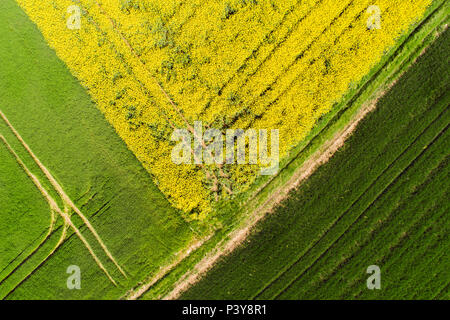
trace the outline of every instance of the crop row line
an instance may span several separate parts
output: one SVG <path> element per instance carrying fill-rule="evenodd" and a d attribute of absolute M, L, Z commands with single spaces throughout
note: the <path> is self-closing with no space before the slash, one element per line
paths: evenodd
<path fill-rule="evenodd" d="M 279 279 L 285 274 L 295 267 L 296 263 L 299 261 L 307 254 L 321 241 L 325 238 L 332 228 L 342 219 L 346 212 L 348 212 L 364 195 L 387 171 L 393 167 L 395 162 L 403 156 L 409 149 L 419 138 L 424 131 L 422 131 L 403 151 L 402 153 L 401 153 L 383 170 L 363 192 L 361 192 L 359 197 L 351 203 L 349 207 L 345 210 L 343 214 L 338 217 L 331 225 L 322 235 L 319 239 L 314 242 L 307 250 L 306 252 L 301 255 L 288 267 L 274 279 L 264 288 L 253 297 L 256 298 L 262 294 L 268 289 L 270 288 L 273 283 Z M 431 124 L 426 127 L 428 128 Z"/>
<path fill-rule="evenodd" d="M 366 220 L 362 221 L 360 217 L 347 230 L 344 235 L 348 241 L 343 238 L 341 243 L 335 241 L 330 247 L 338 248 L 342 251 L 337 252 L 333 252 L 333 256 L 338 256 L 340 253 L 342 257 L 340 261 L 330 262 L 331 253 L 328 260 L 323 260 L 326 258 L 318 259 L 311 266 L 311 270 L 315 264 L 317 269 L 322 267 L 316 264 L 321 260 L 320 265 L 325 266 L 325 265 L 330 268 L 325 277 L 321 271 L 320 283 L 325 284 L 338 272 L 343 270 L 340 268 L 347 262 L 357 257 L 362 250 L 368 250 L 368 247 L 375 248 L 378 254 L 385 246 L 396 247 L 401 240 L 401 237 L 394 242 L 382 243 L 374 242 L 376 236 L 380 237 L 386 240 L 388 236 L 377 235 L 383 232 L 385 233 L 399 225 L 394 219 L 400 219 L 401 217 L 398 213 L 399 209 L 411 204 L 407 199 L 395 203 L 394 207 L 390 207 L 388 214 L 382 217 L 376 216 L 373 213 L 370 221 Z M 435 205 L 430 208 L 423 207 L 423 213 L 419 215 L 407 215 L 407 220 L 402 220 L 402 225 L 409 223 L 410 225 L 405 233 L 409 233 L 419 225 L 423 225 L 420 221 L 425 220 L 430 221 L 424 217 L 429 217 L 430 212 L 434 212 Z M 424 182 L 419 182 L 419 185 L 414 187 L 415 193 L 427 187 L 439 168 L 439 164 L 431 168 L 427 169 L 428 172 Z M 368 225 L 368 229 L 370 224 L 376 225 L 369 230 L 365 229 L 361 230 L 361 226 L 356 227 L 356 223 L 363 223 Z M 357 234 L 366 233 L 368 233 L 360 236 L 364 240 L 359 239 L 355 245 L 352 240 Z M 386 267 L 382 261 L 377 260 L 375 263 L 383 265 L 384 270 Z M 366 218 L 369 208 L 363 214 Z M 388 203 L 395 202 L 391 198 Z M 321 285 L 316 280 L 317 286 Z M 353 285 L 361 282 L 354 282 Z M 334 266 L 329 266 L 331 262 Z M 351 291 L 349 286 L 347 291 Z M 378 218 L 378 222 L 374 221 Z M 363 259 L 367 259 L 366 255 Z M 350 232 L 351 228 L 354 231 Z"/>
<path fill-rule="evenodd" d="M 430 245 L 424 248 L 424 243 L 421 238 L 422 237 L 426 236 L 426 229 L 430 227 L 441 219 L 445 219 L 446 212 L 437 205 L 431 209 L 429 213 L 440 213 L 440 215 L 427 220 L 425 219 L 426 215 L 421 216 L 422 220 L 418 220 L 412 227 L 405 232 L 408 236 L 401 235 L 397 237 L 397 241 L 389 244 L 387 252 L 383 256 L 379 257 L 379 265 L 383 265 L 383 269 L 388 270 L 389 274 L 393 274 L 395 270 L 391 269 L 391 266 L 395 267 L 399 267 L 403 265 L 395 262 L 399 258 L 407 259 L 401 255 L 405 253 L 410 253 L 406 239 L 410 242 L 416 241 L 416 243 L 420 243 L 425 252 Z M 441 255 L 445 255 L 445 249 L 443 248 L 442 252 L 435 255 L 427 263 L 433 265 L 433 260 L 438 259 Z M 353 284 L 353 287 L 363 283 L 365 279 L 359 277 Z M 360 289 L 356 294 L 357 298 L 362 295 L 364 289 Z M 394 250 L 400 247 L 401 246 L 405 249 L 400 253 L 398 253 Z M 414 256 L 421 256 L 422 252 L 415 252 Z M 348 293 L 344 291 L 340 297 L 345 297 Z M 413 272 L 420 274 L 420 270 L 417 269 Z M 380 251 L 387 248 L 385 247 L 379 247 Z M 409 237 L 409 235 L 414 232 L 414 237 Z M 432 243 L 431 246 L 433 246 L 437 243 Z M 384 263 L 384 261 L 388 261 L 388 263 Z M 425 264 L 422 268 L 427 266 Z"/>
<path fill-rule="evenodd" d="M 364 92 L 368 89 L 372 82 L 384 73 L 390 64 L 398 60 L 404 49 L 409 42 L 409 40 L 417 34 L 421 32 L 423 27 L 428 24 L 430 19 L 436 15 L 442 7 L 445 1 L 440 1 L 440 4 L 433 10 L 427 16 L 402 42 L 396 49 L 395 52 L 391 53 L 386 61 L 381 65 L 377 67 L 377 69 L 371 77 L 364 80 L 364 82 L 360 85 L 355 94 L 351 95 L 345 103 L 340 103 L 344 106 L 335 111 L 334 109 L 331 119 L 315 134 L 310 139 L 307 144 L 298 151 L 297 154 L 298 155 L 305 151 L 312 145 L 314 140 L 318 139 L 322 133 L 329 129 L 331 125 L 335 123 L 350 107 L 352 105 L 360 99 Z M 393 80 L 393 74 L 395 73 L 404 72 L 405 68 L 398 68 L 398 70 L 394 70 L 388 74 L 389 82 Z M 296 158 L 296 156 L 286 163 L 286 166 L 290 165 Z M 409 55 L 406 55 L 401 61 L 408 59 Z M 260 192 L 268 184 L 266 184 L 258 191 Z M 434 26 L 429 33 L 430 34 L 434 32 Z M 422 37 L 426 39 L 426 36 Z M 255 194 L 252 198 L 256 196 Z"/>
<path fill-rule="evenodd" d="M 57 218 L 55 216 L 55 211 L 50 207 L 51 220 L 50 218 L 50 224 L 44 237 L 40 241 L 37 246 L 32 249 L 30 253 L 25 256 L 21 261 L 0 280 L 0 286 L 13 274 L 22 266 L 38 251 L 42 248 L 44 244 L 49 238 L 53 232 L 56 222 Z M 0 139 L 5 146 L 21 167 L 23 168 L 23 162 L 14 151 L 4 136 L 0 134 Z M 3 270 L 9 266 L 18 256 L 10 262 Z"/>
<path fill-rule="evenodd" d="M 2 139 L 16 159 L 17 161 L 39 190 L 45 198 L 49 204 L 52 212 L 57 212 L 63 219 L 64 223 L 72 228 L 89 251 L 98 265 L 105 273 L 111 281 L 112 283 L 116 284 L 96 255 L 87 241 L 76 226 L 72 222 L 68 214 L 68 208 L 72 209 L 81 219 L 94 236 L 108 257 L 116 266 L 122 275 L 126 277 L 125 273 L 109 251 L 90 222 L 67 195 L 61 186 L 49 171 L 36 156 L 28 145 L 23 139 L 19 133 L 10 122 L 6 116 L 0 111 L 0 116 L 36 164 L 46 177 L 63 201 L 66 207 L 64 211 L 61 210 L 56 202 L 42 185 L 38 178 L 34 175 L 6 141 L 7 140 Z"/>
<path fill-rule="evenodd" d="M 288 16 L 296 10 L 301 8 L 296 6 L 292 6 L 285 14 L 282 19 L 275 28 L 268 32 L 261 42 L 259 42 L 256 48 L 252 50 L 252 53 L 243 61 L 242 65 L 237 68 L 235 72 L 225 82 L 218 91 L 220 96 L 229 84 L 241 73 L 248 67 L 247 63 L 252 59 L 256 59 L 259 51 L 263 46 L 268 38 L 272 35 L 280 30 L 282 25 L 286 22 Z M 307 16 L 319 5 L 324 1 L 322 0 L 318 0 L 313 6 L 309 8 L 307 12 L 294 22 L 293 26 L 287 28 L 288 32 L 283 36 L 279 42 L 275 44 L 265 57 L 257 64 L 256 68 L 250 73 L 246 75 L 246 78 L 243 84 L 245 85 L 248 80 L 248 78 L 255 74 L 260 67 L 262 65 L 272 56 L 276 49 L 286 41 L 292 33 Z M 204 114 L 208 108 L 209 105 L 214 102 L 215 96 L 206 103 L 202 110 L 201 114 Z M 298 1 L 297 4 L 301 4 L 301 1 Z"/>
<path fill-rule="evenodd" d="M 422 151 L 414 157 L 407 167 L 391 180 L 388 185 L 377 194 L 375 199 L 370 202 L 349 226 L 342 232 L 340 236 L 336 239 L 321 253 L 319 257 L 315 260 L 299 275 L 286 286 L 282 291 L 275 295 L 275 299 L 279 297 L 292 286 L 295 281 L 296 281 L 309 270 L 311 269 L 314 264 L 326 254 L 328 253 L 333 244 L 341 239 L 346 233 L 363 215 L 373 205 L 404 173 L 409 168 L 427 151 L 422 148 Z M 361 200 L 368 190 L 372 189 L 375 184 L 384 176 L 389 169 L 393 168 L 395 164 L 419 139 L 425 131 L 429 129 L 442 115 L 446 111 L 444 111 L 423 131 L 421 133 L 390 165 L 383 171 L 369 187 L 365 189 L 364 193 L 353 202 L 349 209 L 346 210 L 332 225 L 319 240 L 314 243 L 312 247 L 289 268 L 290 269 L 294 267 L 302 258 L 330 233 L 331 231 L 339 222 L 351 209 L 355 204 Z M 433 139 L 427 146 L 430 146 L 447 130 L 448 126 L 447 126 L 436 136 Z"/>
<path fill-rule="evenodd" d="M 299 58 L 295 60 L 285 69 L 283 71 L 260 95 L 256 97 L 250 102 L 250 106 L 255 105 L 261 97 L 265 96 L 269 90 L 273 90 L 272 87 L 280 80 L 282 75 L 289 70 L 302 61 L 305 57 L 305 53 L 313 47 L 313 46 L 320 38 L 324 33 L 331 29 L 331 28 L 337 21 L 350 7 L 351 3 L 341 12 L 339 16 L 335 18 L 332 22 L 323 32 L 319 37 L 315 38 L 313 42 L 309 44 L 307 48 L 302 51 L 298 56 Z M 263 109 L 263 112 L 257 115 L 258 118 L 262 117 L 269 110 L 271 106 L 279 101 L 279 99 L 292 89 L 294 85 L 302 76 L 302 72 L 296 72 L 297 76 L 293 78 L 291 82 L 268 103 L 266 108 Z M 317 62 L 317 57 L 321 56 L 325 52 L 339 41 L 344 34 L 349 30 L 348 26 L 343 29 L 335 39 L 333 43 L 335 44 L 331 43 L 319 53 L 314 57 L 311 58 L 312 65 Z M 366 10 L 362 10 L 353 18 L 352 23 L 356 22 Z M 249 122 L 250 127 L 255 120 L 255 117 L 250 124 Z M 305 70 L 303 68 L 301 71 Z"/>

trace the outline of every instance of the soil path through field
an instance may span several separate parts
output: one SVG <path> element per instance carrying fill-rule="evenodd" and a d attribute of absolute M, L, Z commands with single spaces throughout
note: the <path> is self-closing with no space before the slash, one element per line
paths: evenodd
<path fill-rule="evenodd" d="M 116 283 L 110 275 L 97 256 L 88 242 L 71 220 L 68 214 L 60 209 L 57 203 L 51 196 L 48 192 L 42 185 L 38 178 L 32 173 L 21 159 L 8 143 L 4 137 L 0 135 L 0 140 L 2 140 L 9 150 L 26 173 L 30 178 L 49 204 L 51 210 L 58 213 L 63 219 L 65 223 L 71 227 L 86 247 L 94 259 L 97 264 L 100 268 L 107 276 L 112 283 L 116 285 Z"/>
<path fill-rule="evenodd" d="M 86 217 L 73 202 L 70 198 L 65 192 L 61 186 L 52 175 L 49 170 L 45 167 L 33 152 L 23 139 L 18 132 L 9 121 L 2 111 L 0 111 L 0 115 L 11 130 L 36 163 L 45 175 L 60 196 L 77 214 L 82 220 L 94 236 L 104 251 L 110 259 L 124 276 L 127 277 L 125 273 L 107 248 L 98 234 L 90 222 Z"/>
<path fill-rule="evenodd" d="M 286 184 L 269 197 L 266 201 L 255 210 L 244 227 L 231 233 L 228 241 L 219 243 L 213 251 L 204 258 L 194 267 L 193 271 L 188 272 L 175 286 L 171 292 L 162 298 L 169 300 L 176 299 L 191 286 L 200 280 L 202 276 L 214 266 L 222 257 L 227 255 L 233 251 L 245 241 L 248 237 L 257 223 L 263 219 L 267 213 L 271 213 L 281 202 L 287 198 L 290 192 L 298 187 L 301 183 L 312 175 L 318 167 L 324 164 L 341 148 L 357 127 L 361 120 L 369 113 L 374 110 L 379 99 L 385 92 L 384 90 L 376 94 L 374 99 L 362 107 L 345 127 L 335 134 L 333 138 L 324 143 L 321 148 L 317 151 L 300 167 L 296 171 Z"/>

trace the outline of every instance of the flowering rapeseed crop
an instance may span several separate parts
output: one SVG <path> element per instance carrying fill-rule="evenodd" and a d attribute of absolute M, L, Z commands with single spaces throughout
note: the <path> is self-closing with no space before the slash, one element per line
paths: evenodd
<path fill-rule="evenodd" d="M 422 16 L 431 0 L 282 0 L 184 0 L 17 0 L 40 29 L 50 45 L 89 91 L 101 111 L 152 176 L 162 191 L 174 205 L 189 214 L 191 218 L 202 218 L 210 212 L 214 197 L 241 191 L 250 185 L 259 171 L 257 166 L 200 167 L 193 165 L 175 165 L 171 160 L 172 143 L 169 138 L 174 129 L 191 127 L 195 121 L 201 121 L 211 127 L 223 129 L 231 128 L 280 129 L 280 155 L 283 156 L 306 136 L 320 116 L 329 111 L 332 106 L 348 89 L 350 84 L 359 81 L 373 67 L 401 33 Z M 68 29 L 66 23 L 70 15 L 67 8 L 75 4 L 81 8 L 81 28 L 77 30 Z M 369 30 L 366 23 L 370 16 L 366 9 L 374 4 L 381 9 L 381 29 Z"/>

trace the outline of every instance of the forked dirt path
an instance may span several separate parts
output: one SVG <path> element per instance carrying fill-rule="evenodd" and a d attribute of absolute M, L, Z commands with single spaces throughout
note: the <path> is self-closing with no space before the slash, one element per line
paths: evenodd
<path fill-rule="evenodd" d="M 117 262 L 108 249 L 90 222 L 86 217 L 73 202 L 60 185 L 45 166 L 41 162 L 26 143 L 18 132 L 3 113 L 4 112 L 0 111 L 0 115 L 11 130 L 36 163 L 55 189 L 60 196 L 64 202 L 68 204 L 82 220 L 94 236 L 102 248 L 109 258 L 115 265 L 125 278 L 126 274 Z"/>
<path fill-rule="evenodd" d="M 222 241 L 191 270 L 182 277 L 175 285 L 173 290 L 168 294 L 160 298 L 167 300 L 177 299 L 184 292 L 190 287 L 197 282 L 217 263 L 220 258 L 227 255 L 233 251 L 245 241 L 248 237 L 257 223 L 263 219 L 265 215 L 271 213 L 282 201 L 286 199 L 291 191 L 299 187 L 299 185 L 313 174 L 317 168 L 324 164 L 343 146 L 345 142 L 352 134 L 362 119 L 369 113 L 375 109 L 378 101 L 384 94 L 386 90 L 378 92 L 371 101 L 363 105 L 346 126 L 334 135 L 334 137 L 326 142 L 300 167 L 296 171 L 284 186 L 271 195 L 265 202 L 256 209 L 248 219 L 243 228 L 233 231 L 229 236 L 227 241 Z"/>
<path fill-rule="evenodd" d="M 31 250 L 31 252 L 24 257 L 13 269 L 7 273 L 4 277 L 0 278 L 0 285 L 6 281 L 9 278 L 38 251 L 50 237 L 55 227 L 56 223 L 56 218 L 55 211 L 54 211 L 50 209 L 50 215 L 51 213 L 50 222 L 47 233 L 45 235 L 39 242 L 35 248 Z M 0 134 L 0 139 L 6 146 L 8 150 L 11 154 L 11 150 L 10 148 L 6 143 L 6 139 L 1 135 Z"/>

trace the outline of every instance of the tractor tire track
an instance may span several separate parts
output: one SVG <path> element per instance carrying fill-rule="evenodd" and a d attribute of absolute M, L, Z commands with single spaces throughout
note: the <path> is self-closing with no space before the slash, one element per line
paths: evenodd
<path fill-rule="evenodd" d="M 51 209 L 59 214 L 63 219 L 66 224 L 70 226 L 80 239 L 86 247 L 93 258 L 99 267 L 106 275 L 111 282 L 115 285 L 117 285 L 113 278 L 110 275 L 97 256 L 88 242 L 71 220 L 68 214 L 62 211 L 59 207 L 57 203 L 42 185 L 39 180 L 28 168 L 23 162 L 4 138 L 3 136 L 0 136 L 0 139 L 5 143 L 9 150 L 11 152 L 25 172 L 30 178 L 38 189 L 42 194 L 47 201 Z M 0 115 L 4 115 L 1 112 L 0 110 Z"/>
<path fill-rule="evenodd" d="M 55 189 L 62 199 L 64 201 L 69 205 L 82 220 L 94 236 L 106 254 L 115 265 L 125 278 L 126 274 L 114 258 L 90 222 L 82 212 L 78 208 L 73 202 L 49 171 L 41 162 L 26 143 L 18 132 L 9 121 L 2 111 L 0 111 L 0 115 L 11 130 L 42 171 Z M 61 211 L 57 205 L 56 204 L 57 209 Z"/>

